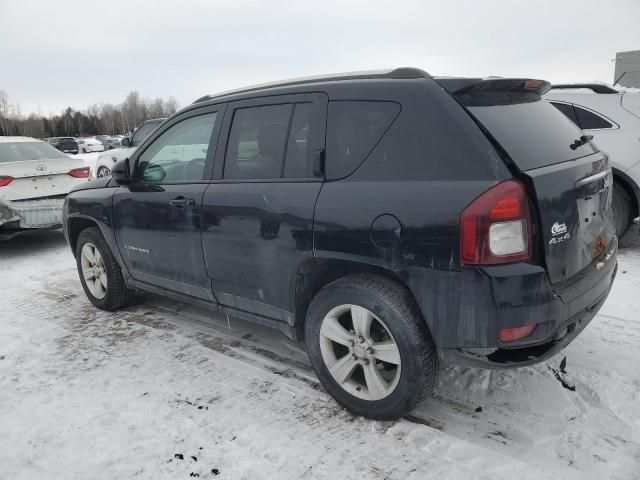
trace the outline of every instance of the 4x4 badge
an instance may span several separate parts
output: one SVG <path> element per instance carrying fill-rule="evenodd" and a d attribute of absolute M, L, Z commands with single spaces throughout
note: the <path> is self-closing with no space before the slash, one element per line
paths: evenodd
<path fill-rule="evenodd" d="M 563 234 L 567 232 L 567 227 L 565 223 L 563 223 L 555 222 L 551 228 L 551 233 L 553 236 Z"/>
<path fill-rule="evenodd" d="M 555 222 L 551 228 L 552 237 L 549 242 L 550 245 L 561 243 L 570 239 L 571 235 L 568 233 L 566 223 Z"/>

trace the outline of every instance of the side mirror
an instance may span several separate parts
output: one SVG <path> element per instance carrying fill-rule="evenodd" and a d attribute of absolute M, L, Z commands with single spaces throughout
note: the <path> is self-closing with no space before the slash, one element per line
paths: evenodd
<path fill-rule="evenodd" d="M 114 165 L 111 171 L 111 175 L 116 184 L 121 185 L 131 185 L 131 177 L 129 165 L 129 159 L 127 158 L 121 161 L 120 161 Z"/>
<path fill-rule="evenodd" d="M 131 146 L 130 138 L 128 137 L 123 137 L 121 140 L 121 142 L 122 146 L 126 148 Z"/>

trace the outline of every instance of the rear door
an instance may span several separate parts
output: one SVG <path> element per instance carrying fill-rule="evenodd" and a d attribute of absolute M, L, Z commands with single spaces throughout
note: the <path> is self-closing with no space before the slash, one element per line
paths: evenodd
<path fill-rule="evenodd" d="M 293 295 L 298 268 L 303 261 L 313 255 L 313 211 L 323 180 L 312 175 L 311 160 L 324 153 L 327 97 L 320 93 L 260 98 L 237 102 L 228 106 L 220 144 L 215 163 L 214 180 L 205 192 L 203 203 L 203 239 L 205 259 L 215 295 L 220 303 L 291 323 L 293 319 Z"/>
<path fill-rule="evenodd" d="M 120 187 L 115 193 L 113 203 L 114 229 L 119 250 L 130 274 L 137 280 L 198 298 L 213 299 L 203 257 L 201 234 L 201 207 L 203 194 L 210 180 L 217 136 L 223 113 L 223 107 L 216 106 L 191 110 L 173 119 L 151 137 L 150 141 L 144 143 L 132 158 L 132 185 Z"/>
<path fill-rule="evenodd" d="M 599 152 L 580 129 L 549 103 L 541 99 L 538 91 L 539 83 L 522 80 L 494 80 L 481 82 L 482 87 L 473 86 L 455 94 L 457 98 L 503 150 L 515 173 L 522 172 L 533 194 L 538 208 L 541 234 L 548 273 L 552 283 L 568 279 L 602 256 L 615 238 L 611 215 L 611 187 L 612 177 L 607 155 Z"/>

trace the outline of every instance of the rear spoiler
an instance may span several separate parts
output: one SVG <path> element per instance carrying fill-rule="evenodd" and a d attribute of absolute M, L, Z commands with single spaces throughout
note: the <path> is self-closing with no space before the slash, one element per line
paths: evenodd
<path fill-rule="evenodd" d="M 547 81 L 535 79 L 509 79 L 489 77 L 490 78 L 451 78 L 437 77 L 433 79 L 450 94 L 457 95 L 498 92 L 510 92 L 514 93 L 518 92 L 542 95 L 551 88 L 551 84 Z"/>

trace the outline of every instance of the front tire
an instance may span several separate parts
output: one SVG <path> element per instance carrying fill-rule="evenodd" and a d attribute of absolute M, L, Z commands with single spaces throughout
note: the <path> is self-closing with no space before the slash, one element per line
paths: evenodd
<path fill-rule="evenodd" d="M 614 222 L 618 238 L 622 238 L 631 225 L 633 220 L 632 215 L 632 205 L 630 196 L 624 188 L 616 182 L 614 181 L 613 189 L 612 210 L 613 210 Z"/>
<path fill-rule="evenodd" d="M 77 267 L 83 289 L 91 303 L 101 309 L 109 311 L 117 310 L 129 303 L 133 296 L 133 290 L 128 289 L 124 281 L 120 267 L 98 227 L 92 227 L 84 230 L 80 233 L 76 246 L 76 255 Z"/>
<path fill-rule="evenodd" d="M 356 414 L 380 420 L 396 419 L 410 412 L 419 400 L 435 386 L 437 371 L 437 351 L 413 297 L 405 287 L 383 276 L 358 274 L 342 278 L 324 287 L 312 301 L 307 314 L 305 329 L 307 351 L 314 369 L 322 384 L 338 402 Z"/>

